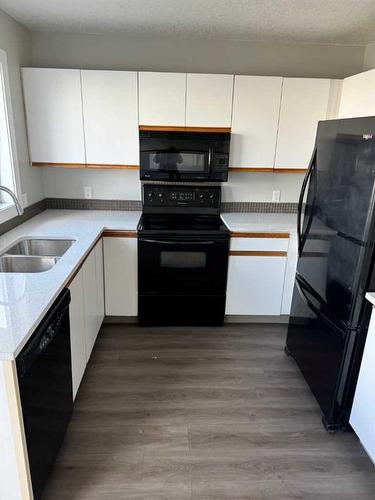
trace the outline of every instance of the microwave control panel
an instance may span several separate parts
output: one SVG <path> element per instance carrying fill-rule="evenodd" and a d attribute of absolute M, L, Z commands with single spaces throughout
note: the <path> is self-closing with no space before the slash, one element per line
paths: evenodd
<path fill-rule="evenodd" d="M 156 184 L 143 184 L 143 209 L 151 208 L 155 209 L 159 208 L 180 209 L 209 209 L 220 210 L 221 194 L 221 190 L 220 186 L 212 186 L 208 187 L 196 186 L 154 185 Z"/>

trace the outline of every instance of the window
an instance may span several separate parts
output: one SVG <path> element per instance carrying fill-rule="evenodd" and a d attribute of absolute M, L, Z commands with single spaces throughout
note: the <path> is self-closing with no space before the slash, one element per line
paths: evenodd
<path fill-rule="evenodd" d="M 14 128 L 11 104 L 7 59 L 6 52 L 0 49 L 0 184 L 9 188 L 19 196 L 19 190 L 18 167 Z M 0 223 L 1 223 L 17 215 L 12 198 L 4 192 L 0 192 Z"/>

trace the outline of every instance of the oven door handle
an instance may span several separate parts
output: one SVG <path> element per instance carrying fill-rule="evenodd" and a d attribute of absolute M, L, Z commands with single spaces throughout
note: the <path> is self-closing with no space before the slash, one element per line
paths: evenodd
<path fill-rule="evenodd" d="M 188 244 L 199 245 L 212 245 L 219 242 L 221 240 L 209 240 L 205 241 L 191 240 L 178 240 L 174 241 L 162 240 L 139 238 L 139 241 L 147 243 L 157 244 L 170 245 L 184 245 Z"/>

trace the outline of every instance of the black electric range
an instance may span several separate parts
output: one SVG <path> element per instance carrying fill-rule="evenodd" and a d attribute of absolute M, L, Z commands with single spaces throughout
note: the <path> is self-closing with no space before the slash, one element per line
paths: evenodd
<path fill-rule="evenodd" d="M 224 321 L 229 247 L 229 231 L 220 217 L 220 206 L 221 190 L 219 186 L 203 187 L 144 184 L 143 189 L 143 212 L 138 227 L 138 316 L 140 324 L 149 325 L 220 325 Z"/>

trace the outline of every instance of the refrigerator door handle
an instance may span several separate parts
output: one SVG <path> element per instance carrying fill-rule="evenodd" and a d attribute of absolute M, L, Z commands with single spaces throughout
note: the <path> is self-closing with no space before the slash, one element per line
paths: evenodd
<path fill-rule="evenodd" d="M 302 215 L 303 201 L 305 193 L 308 183 L 310 177 L 315 163 L 317 150 L 315 146 L 309 165 L 308 169 L 304 178 L 300 194 L 298 203 L 297 220 L 297 226 L 298 248 L 298 256 L 301 257 L 302 248 L 302 244 L 301 223 Z"/>

